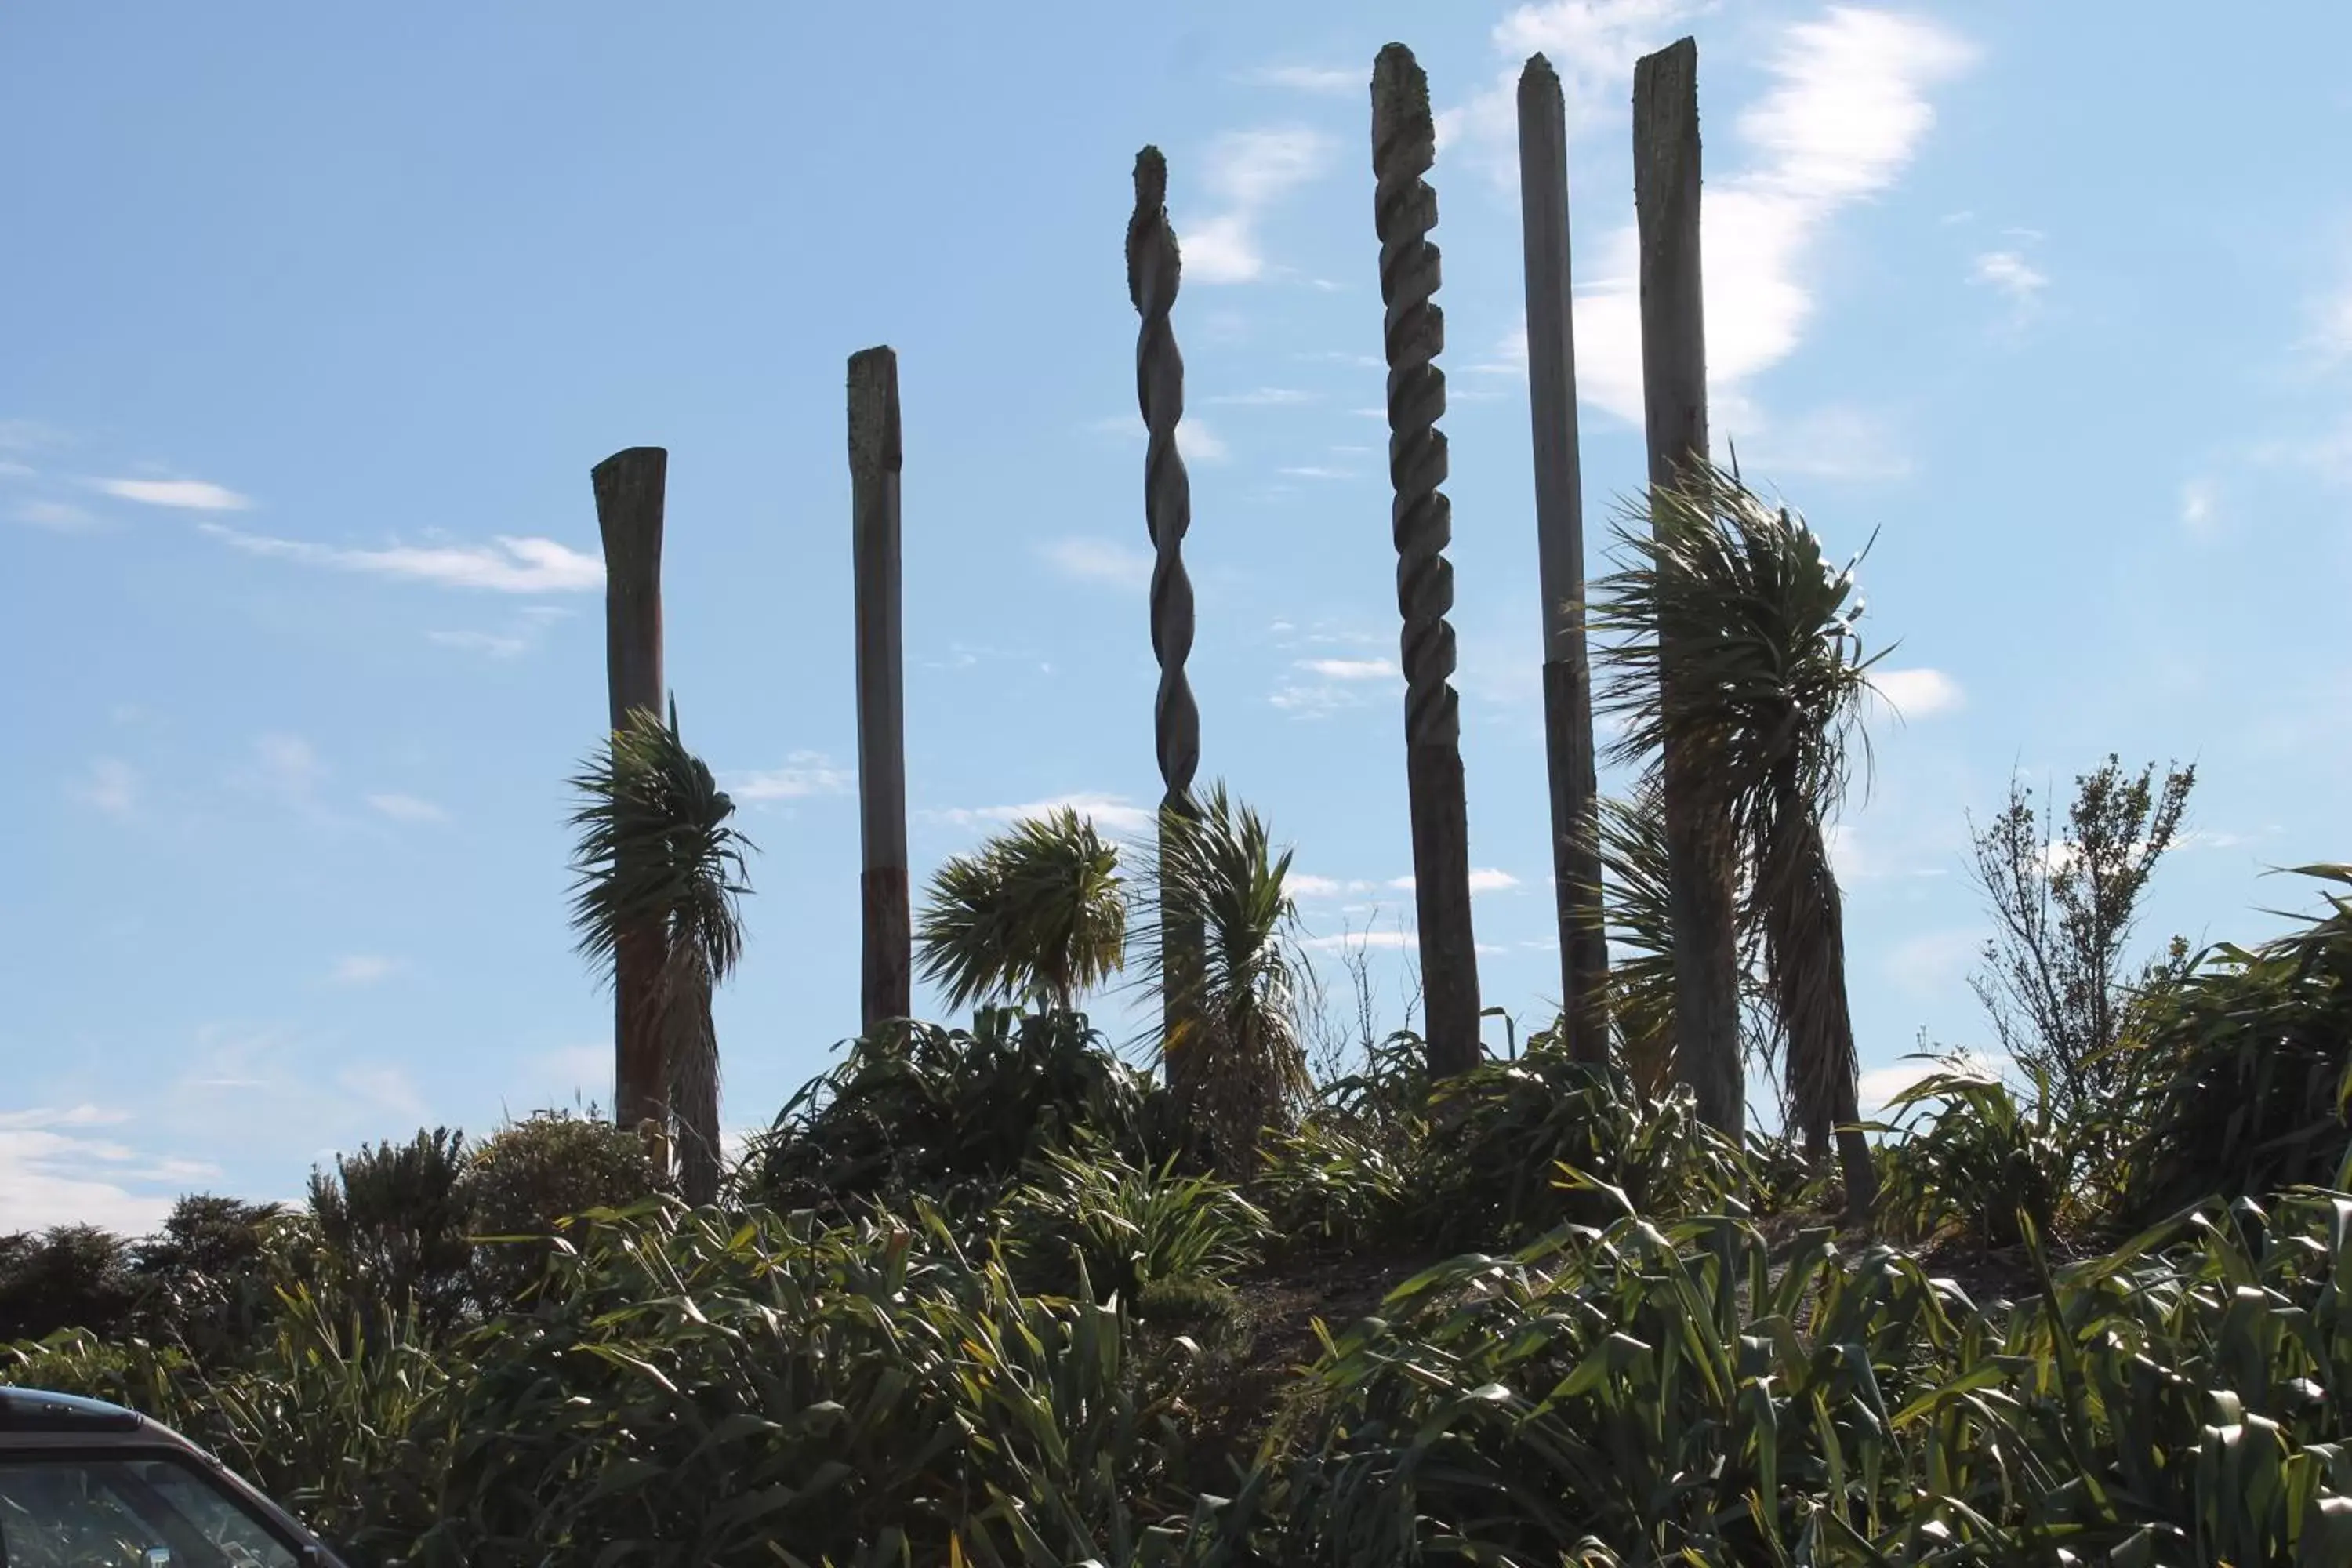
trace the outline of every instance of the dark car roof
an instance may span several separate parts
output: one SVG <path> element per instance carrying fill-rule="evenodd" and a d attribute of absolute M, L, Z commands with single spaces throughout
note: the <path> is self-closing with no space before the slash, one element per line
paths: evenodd
<path fill-rule="evenodd" d="M 152 1426 L 131 1410 L 86 1397 L 33 1389 L 0 1385 L 0 1438 L 18 1435 L 48 1437 L 68 1435 L 131 1434 Z"/>

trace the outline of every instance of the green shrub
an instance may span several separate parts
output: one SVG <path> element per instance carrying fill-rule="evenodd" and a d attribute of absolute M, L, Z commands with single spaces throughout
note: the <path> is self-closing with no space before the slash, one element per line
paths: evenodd
<path fill-rule="evenodd" d="M 356 1154 L 338 1156 L 334 1175 L 313 1170 L 310 1184 L 310 1214 L 327 1265 L 358 1299 L 380 1309 L 370 1315 L 375 1321 L 413 1309 L 429 1328 L 441 1329 L 455 1321 L 466 1300 L 472 1248 L 467 1239 L 467 1152 L 462 1133 L 444 1128 L 419 1131 L 406 1143 L 364 1144 Z"/>
<path fill-rule="evenodd" d="M 2315 1194 L 2157 1237 L 2056 1275 L 2045 1299 L 1988 1312 L 1887 1247 L 1843 1256 L 1824 1231 L 1783 1259 L 1744 1221 L 1706 1216 L 1662 1226 L 1634 1215 L 1522 1259 L 1460 1258 L 1402 1286 L 1379 1316 L 1339 1336 L 1316 1376 L 1322 1393 L 1287 1454 L 1270 1454 L 1226 1512 L 1214 1560 L 1389 1566 L 1420 1563 L 1785 1564 L 2337 1563 L 2352 1552 L 2352 1458 L 2339 1443 L 2352 1412 L 2352 1300 L 2336 1288 L 2352 1257 L 2343 1197 Z"/>
<path fill-rule="evenodd" d="M 1124 1310 L 1083 1297 L 1048 1302 L 1019 1296 L 1001 1265 L 969 1261 L 928 1210 L 917 1229 L 868 1222 L 851 1228 L 755 1214 L 737 1226 L 664 1203 L 635 1215 L 583 1222 L 530 1315 L 486 1326 L 462 1343 L 469 1369 L 441 1521 L 420 1547 L 417 1562 L 496 1568 L 550 1563 L 894 1565 L 903 1561 L 1036 1563 L 1129 1563 L 1151 1516 L 1173 1504 L 1159 1497 L 1160 1420 L 1134 1393 L 1125 1363 Z"/>
<path fill-rule="evenodd" d="M 463 1180 L 470 1230 L 476 1241 L 472 1261 L 475 1292 L 486 1310 L 517 1303 L 541 1274 L 553 1238 L 566 1218 L 595 1209 L 625 1207 L 650 1196 L 662 1185 L 662 1174 L 637 1132 L 589 1115 L 581 1118 L 556 1110 L 539 1112 L 499 1130 L 474 1149 Z"/>
<path fill-rule="evenodd" d="M 1131 1301 L 1144 1286 L 1154 1281 L 1229 1276 L 1252 1261 L 1268 1236 L 1267 1216 L 1230 1185 L 1205 1175 L 1179 1175 L 1171 1161 L 1147 1168 L 1104 1151 L 1047 1152 L 1031 1178 L 1013 1192 L 1003 1210 L 1008 1240 L 1022 1266 L 1017 1277 L 1032 1288 L 1067 1293 L 1083 1275 L 1105 1300 L 1114 1292 Z"/>
<path fill-rule="evenodd" d="M 895 1203 L 911 1193 L 971 1206 L 992 1199 L 1048 1151 L 1071 1147 L 1082 1134 L 1131 1160 L 1155 1163 L 1173 1152 L 1174 1131 L 1165 1096 L 1144 1073 L 1119 1060 L 1080 1015 L 982 1009 L 970 1033 L 924 1025 L 890 1025 L 850 1044 L 847 1058 L 797 1094 L 745 1158 L 741 1177 L 747 1195 L 781 1210 Z"/>
<path fill-rule="evenodd" d="M 1385 1130 L 1321 1110 L 1310 1114 L 1295 1131 L 1268 1138 L 1261 1177 L 1252 1191 L 1270 1214 L 1276 1237 L 1286 1242 L 1359 1247 L 1394 1239 L 1412 1208 L 1411 1163 L 1418 1152 L 1420 1132 L 1392 1124 Z"/>
<path fill-rule="evenodd" d="M 64 1225 L 39 1234 L 20 1233 L 0 1236 L 0 1342 L 42 1338 L 64 1329 L 79 1328 L 105 1336 L 127 1326 L 141 1297 L 141 1284 L 132 1270 L 130 1247 L 123 1239 L 90 1225 Z"/>
<path fill-rule="evenodd" d="M 217 1363 L 236 1357 L 268 1333 L 276 1309 L 290 1217 L 278 1205 L 249 1203 L 218 1194 L 193 1194 L 177 1199 L 160 1232 L 135 1245 L 132 1265 L 141 1293 L 132 1325 L 142 1337 L 180 1347 L 202 1362 Z"/>
<path fill-rule="evenodd" d="M 1560 1050 L 1542 1048 L 1508 1062 L 1491 1062 L 1438 1083 L 1432 1092 L 1427 1131 L 1407 1184 L 1417 1203 L 1416 1229 L 1436 1246 L 1469 1248 L 1509 1247 L 1567 1221 L 1606 1219 L 1608 1201 L 1561 1182 L 1563 1166 L 1621 1190 L 1637 1211 L 1662 1218 L 1736 1201 L 1748 1185 L 1740 1148 L 1699 1121 L 1686 1090 L 1652 1101 L 1639 1097 L 1621 1073 L 1576 1062 Z"/>
<path fill-rule="evenodd" d="M 2148 998 L 2143 1016 L 2141 1131 L 2126 1162 L 2126 1213 L 2145 1224 L 2212 1195 L 2264 1194 L 2296 1184 L 2337 1182 L 2352 1146 L 2345 1109 L 2352 1091 L 2352 896 L 2329 892 L 2329 914 L 2254 950 L 2222 944 L 2188 975 Z M 2352 867 L 2315 865 L 2302 874 L 2352 888 Z"/>
<path fill-rule="evenodd" d="M 2057 1226 L 2073 1162 L 2062 1128 L 2055 1124 L 2045 1084 L 2023 1103 L 1996 1077 L 1956 1068 L 1921 1079 L 1895 1100 L 1901 1135 L 1881 1152 L 1883 1180 L 1877 1215 L 1895 1234 L 1923 1241 L 1953 1232 L 1982 1245 L 2006 1248 L 2023 1242 L 2028 1227 L 2047 1235 Z"/>

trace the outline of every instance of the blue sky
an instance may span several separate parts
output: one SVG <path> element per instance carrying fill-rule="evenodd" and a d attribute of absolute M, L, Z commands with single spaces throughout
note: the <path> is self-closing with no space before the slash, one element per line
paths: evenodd
<path fill-rule="evenodd" d="M 1984 924 L 1962 869 L 1967 813 L 1991 810 L 2012 767 L 2063 782 L 2106 753 L 2199 761 L 2193 837 L 2160 875 L 2148 935 L 2259 936 L 2306 895 L 2265 868 L 2343 857 L 2352 664 L 2340 634 L 2352 580 L 2352 187 L 2342 179 L 2352 17 L 2316 4 L 2276 8 L 2259 32 L 2201 6 L 1874 8 L 1594 0 L 1520 7 L 1198 4 L 1165 24 L 1122 7 L 409 6 L 398 12 L 14 5 L 0 16 L 0 114 L 11 228 L 0 262 L 0 609 L 16 679 L 1 707 L 17 761 L 0 776 L 0 1230 L 81 1216 L 136 1230 L 186 1187 L 290 1196 L 313 1162 L 365 1139 L 609 1095 L 608 1005 L 569 945 L 563 777 L 596 739 L 604 704 L 591 465 L 625 445 L 669 447 L 668 664 L 689 741 L 728 776 L 761 848 L 744 969 L 719 1005 L 730 1125 L 761 1124 L 856 1024 L 856 850 L 843 364 L 870 342 L 897 347 L 903 378 L 910 841 L 917 876 L 1034 804 L 1076 798 L 1121 831 L 1156 797 L 1133 333 L 1120 258 L 1135 149 L 1162 145 L 1188 269 L 1175 324 L 1188 361 L 1203 757 L 1297 844 L 1307 921 L 1320 940 L 1411 920 L 1391 551 L 1388 536 L 1366 81 L 1383 42 L 1414 46 L 1438 100 L 1464 736 L 1486 998 L 1538 1023 L 1552 993 L 1535 564 L 1508 84 L 1528 51 L 1547 49 L 1569 83 L 1587 510 L 1594 538 L 1641 472 L 1627 110 L 1632 59 L 1686 31 L 1700 38 L 1715 426 L 1842 552 L 1878 532 L 1864 581 L 1905 721 L 1876 720 L 1874 782 L 1840 827 L 1857 1024 L 1874 1073 L 1932 1037 L 1983 1041 L 1964 976 Z M 1375 952 L 1393 1022 L 1400 953 Z"/>

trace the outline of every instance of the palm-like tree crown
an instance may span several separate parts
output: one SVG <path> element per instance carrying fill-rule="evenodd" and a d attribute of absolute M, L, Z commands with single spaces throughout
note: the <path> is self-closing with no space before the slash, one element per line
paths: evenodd
<path fill-rule="evenodd" d="M 969 855 L 950 858 L 935 873 L 916 936 L 923 974 L 944 988 L 949 1007 L 959 1009 L 980 1000 L 1007 998 L 1071 1009 L 1079 994 L 1103 983 L 1125 964 L 1128 913 L 1116 847 L 1102 838 L 1090 821 L 1066 806 L 1014 825 Z"/>
<path fill-rule="evenodd" d="M 1285 887 L 1294 853 L 1275 850 L 1266 823 L 1217 783 L 1193 813 L 1161 812 L 1162 847 L 1144 900 L 1150 939 L 1143 942 L 1142 984 L 1154 990 L 1181 981 L 1163 970 L 1160 931 L 1171 921 L 1196 921 L 1202 946 L 1192 1005 L 1179 1010 L 1178 1033 L 1161 1042 L 1163 1053 L 1192 1053 L 1187 1081 L 1200 1084 L 1207 1131 L 1219 1161 L 1232 1175 L 1246 1179 L 1254 1167 L 1260 1131 L 1283 1122 L 1309 1092 L 1301 1018 L 1303 975 L 1297 949 L 1297 909 Z"/>
<path fill-rule="evenodd" d="M 1625 726 L 1612 751 L 1620 761 L 1647 758 L 1675 739 L 1707 758 L 1701 785 L 1744 837 L 1768 825 L 1763 818 L 1786 799 L 1805 800 L 1825 819 L 1835 813 L 1849 780 L 1848 752 L 1876 655 L 1864 657 L 1856 624 L 1864 612 L 1850 563 L 1834 568 L 1801 516 L 1762 500 L 1731 472 L 1709 468 L 1681 486 L 1659 489 L 1635 525 L 1618 528 L 1622 569 L 1602 581 L 1591 620 L 1596 630 L 1619 636 L 1601 706 Z"/>
<path fill-rule="evenodd" d="M 1699 760 L 1691 775 L 1696 805 L 1719 852 L 1735 857 L 1746 887 L 1745 923 L 1759 935 L 1769 988 L 1785 1032 L 1789 1109 L 1813 1147 L 1838 1131 L 1846 1167 L 1849 1202 L 1864 1208 L 1874 1185 L 1866 1141 L 1854 1130 L 1857 1063 L 1844 978 L 1842 900 L 1827 853 L 1825 828 L 1849 784 L 1849 744 L 1860 735 L 1859 712 L 1875 658 L 1864 653 L 1852 566 L 1833 567 L 1802 519 L 1754 495 L 1735 474 L 1707 467 L 1681 485 L 1654 490 L 1641 528 L 1620 526 L 1621 569 L 1604 580 L 1592 624 L 1618 638 L 1602 708 L 1624 721 L 1615 752 L 1627 760 L 1668 751 Z"/>
<path fill-rule="evenodd" d="M 698 953 L 714 983 L 725 981 L 739 961 L 744 942 L 740 898 L 750 890 L 746 854 L 757 847 L 730 823 L 736 807 L 706 764 L 683 745 L 673 704 L 668 722 L 641 710 L 570 783 L 581 801 L 570 822 L 578 835 L 572 922 L 583 957 L 608 971 L 625 932 L 658 928 L 670 949 L 684 946 Z"/>
<path fill-rule="evenodd" d="M 730 822 L 735 806 L 704 763 L 686 749 L 679 736 L 674 702 L 667 722 L 640 710 L 571 782 L 582 802 L 571 818 L 577 838 L 572 921 L 581 952 L 606 975 L 615 974 L 625 947 L 635 942 L 652 971 L 642 1002 L 650 1017 L 622 1020 L 624 1029 L 645 1028 L 658 1045 L 661 1090 L 679 1128 L 686 1189 L 698 1202 L 715 1198 L 719 1181 L 719 1058 L 711 1012 L 712 993 L 733 971 L 744 945 L 740 898 L 749 890 L 746 853 L 755 847 Z"/>

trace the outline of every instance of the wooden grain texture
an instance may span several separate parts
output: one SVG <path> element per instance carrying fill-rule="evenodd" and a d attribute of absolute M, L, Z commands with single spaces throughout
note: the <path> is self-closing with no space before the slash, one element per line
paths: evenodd
<path fill-rule="evenodd" d="M 1565 104 L 1559 79 L 1539 52 L 1523 68 L 1517 96 L 1528 355 L 1543 639 L 1542 683 L 1563 1019 L 1571 1055 L 1596 1065 L 1608 1060 L 1607 948 L 1602 915 L 1591 683 L 1585 613 L 1586 588 L 1572 304 Z"/>
<path fill-rule="evenodd" d="M 627 727 L 635 713 L 662 714 L 665 705 L 661 561 L 664 539 L 667 451 L 644 446 L 614 453 L 591 470 L 605 567 L 609 724 L 615 733 Z M 615 1122 L 627 1128 L 652 1124 L 658 1135 L 666 1131 L 668 1116 L 666 1065 L 656 1004 L 663 970 L 664 942 L 659 931 L 620 931 L 614 953 Z"/>
<path fill-rule="evenodd" d="M 1425 75 L 1404 45 L 1391 43 L 1376 58 L 1371 89 L 1375 218 L 1383 301 L 1393 540 L 1399 557 L 1398 587 L 1417 919 L 1429 1067 L 1434 1077 L 1466 1071 L 1481 1059 L 1477 971 L 1468 883 L 1466 805 L 1460 753 L 1458 699 L 1451 681 L 1455 665 L 1452 568 L 1444 552 L 1451 538 L 1451 505 L 1440 487 L 1447 475 L 1448 447 L 1437 423 L 1446 406 L 1444 374 L 1435 363 L 1444 342 L 1444 317 L 1433 299 L 1441 281 L 1441 253 L 1426 236 L 1438 221 L 1435 193 L 1423 178 L 1434 160 L 1434 131 Z"/>
<path fill-rule="evenodd" d="M 1701 148 L 1697 110 L 1696 44 L 1687 37 L 1637 62 L 1634 74 L 1633 137 L 1648 474 L 1653 491 L 1694 479 L 1707 458 L 1708 443 L 1701 234 Z M 1702 1118 L 1735 1136 L 1744 1130 L 1744 1066 L 1741 1059 L 1735 881 L 1727 834 L 1705 808 L 1702 796 L 1706 759 L 1669 747 L 1661 763 L 1675 973 L 1675 1049 L 1678 1074 L 1692 1089 Z M 1661 668 L 1672 671 L 1674 650 L 1661 648 Z"/>
<path fill-rule="evenodd" d="M 862 853 L 861 1018 L 866 1029 L 911 1014 L 911 935 L 906 820 L 901 557 L 901 475 L 903 463 L 898 364 L 894 350 L 879 345 L 850 356 L 847 373 L 848 456 L 852 485 L 856 686 Z"/>

